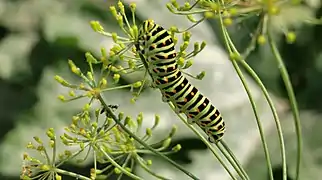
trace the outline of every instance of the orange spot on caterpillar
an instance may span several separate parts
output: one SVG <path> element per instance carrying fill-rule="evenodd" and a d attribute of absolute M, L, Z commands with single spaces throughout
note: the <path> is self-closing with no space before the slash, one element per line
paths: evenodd
<path fill-rule="evenodd" d="M 153 43 L 150 47 L 151 50 L 155 49 L 156 47 L 155 43 L 154 45 Z"/>

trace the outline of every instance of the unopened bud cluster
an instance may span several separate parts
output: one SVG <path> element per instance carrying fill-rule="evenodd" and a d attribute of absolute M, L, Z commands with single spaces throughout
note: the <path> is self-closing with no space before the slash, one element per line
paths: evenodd
<path fill-rule="evenodd" d="M 93 110 L 92 104 L 88 103 L 83 106 L 82 111 L 74 115 L 71 119 L 70 125 L 63 130 L 65 130 L 58 138 L 54 129 L 50 128 L 46 131 L 47 139 L 42 139 L 36 136 L 34 138 L 34 142 L 27 143 L 27 148 L 38 152 L 42 155 L 44 160 L 39 160 L 24 153 L 24 162 L 23 171 L 21 177 L 27 179 L 36 176 L 38 172 L 54 171 L 65 161 L 74 159 L 80 163 L 85 159 L 78 159 L 78 153 L 85 151 L 94 150 L 97 161 L 106 166 L 101 169 L 91 170 L 90 177 L 103 177 L 108 178 L 104 172 L 108 171 L 117 174 L 122 174 L 126 171 L 132 173 L 131 161 L 136 162 L 145 169 L 152 164 L 152 160 L 145 160 L 140 154 L 149 153 L 149 151 L 136 142 L 123 128 L 130 130 L 136 136 L 143 141 L 147 143 L 157 151 L 165 153 L 178 152 L 181 148 L 180 144 L 170 148 L 172 138 L 175 134 L 177 128 L 173 127 L 168 134 L 159 142 L 152 142 L 148 141 L 152 136 L 160 121 L 160 115 L 155 115 L 154 120 L 154 124 L 150 127 L 142 129 L 144 117 L 143 113 L 139 113 L 135 119 L 122 112 L 118 113 L 117 120 L 125 126 L 118 125 L 105 108 L 113 108 L 118 106 L 112 105 Z M 68 150 L 62 150 L 57 149 L 58 140 L 67 147 L 73 147 L 74 151 Z M 128 161 L 119 161 L 120 155 L 127 156 Z M 59 180 L 60 175 L 56 174 L 56 176 Z M 117 167 L 115 163 L 121 163 Z M 112 167 L 110 164 L 113 159 Z"/>

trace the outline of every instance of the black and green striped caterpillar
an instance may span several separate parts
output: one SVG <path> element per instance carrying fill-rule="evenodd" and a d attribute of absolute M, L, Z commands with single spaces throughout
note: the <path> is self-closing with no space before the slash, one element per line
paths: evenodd
<path fill-rule="evenodd" d="M 187 117 L 188 123 L 197 123 L 205 132 L 208 136 L 208 141 L 215 143 L 221 139 L 225 131 L 225 124 L 218 109 L 215 108 L 208 99 L 199 92 L 198 89 L 193 86 L 183 74 L 178 67 L 177 62 L 177 55 L 174 47 L 175 45 L 171 36 L 164 28 L 154 23 L 153 19 L 144 21 L 139 30 L 139 34 L 138 41 L 135 45 L 137 50 L 145 60 L 148 65 L 148 71 L 153 81 L 153 85 L 158 88 L 159 88 L 162 94 L 162 100 L 165 102 L 172 102 L 176 108 L 176 113 L 184 113 Z"/>

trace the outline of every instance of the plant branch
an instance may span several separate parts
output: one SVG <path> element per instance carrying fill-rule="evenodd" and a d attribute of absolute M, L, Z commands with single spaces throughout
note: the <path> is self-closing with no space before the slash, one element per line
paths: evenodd
<path fill-rule="evenodd" d="M 132 137 L 143 146 L 157 155 L 161 157 L 167 161 L 178 169 L 184 173 L 188 176 L 195 180 L 199 180 L 199 178 L 198 178 L 175 162 L 166 156 L 159 152 L 154 149 L 140 139 L 122 124 L 120 121 L 114 114 L 108 106 L 104 100 L 101 94 L 97 97 L 105 109 L 108 115 L 123 129 L 126 133 Z"/>
<path fill-rule="evenodd" d="M 262 126 L 257 110 L 255 102 L 253 98 L 250 90 L 247 83 L 245 78 L 237 63 L 235 59 L 232 59 L 231 61 L 235 70 L 236 71 L 238 76 L 241 81 L 244 88 L 246 92 L 252 107 L 254 113 L 258 128 L 261 138 L 261 140 L 265 155 L 267 166 L 270 179 L 273 180 L 273 173 L 270 158 L 267 145 Z M 227 31 L 224 25 L 221 14 L 219 14 L 220 18 L 219 19 L 225 43 L 225 46 L 230 55 L 234 54 L 233 53 L 229 44 L 229 39 L 228 41 L 229 36 Z"/>
<path fill-rule="evenodd" d="M 56 168 L 53 170 L 57 173 L 62 174 L 73 177 L 80 180 L 90 180 L 92 179 L 78 174 L 77 174 L 73 172 L 66 171 L 58 168 Z"/>
<path fill-rule="evenodd" d="M 184 124 L 196 134 L 205 144 L 217 159 L 224 168 L 228 173 L 233 180 L 237 180 L 236 179 L 232 173 L 228 168 L 226 164 L 225 164 L 223 160 L 218 154 L 214 148 L 205 137 L 200 134 L 193 126 L 189 124 L 183 116 L 179 114 L 177 114 L 178 116 Z M 174 112 L 175 110 L 175 108 L 173 104 L 172 103 L 168 103 L 170 107 Z M 238 173 L 238 170 L 235 169 L 237 173 Z"/>
<path fill-rule="evenodd" d="M 281 74 L 283 81 L 285 85 L 286 89 L 290 102 L 293 116 L 297 138 L 297 161 L 296 174 L 296 178 L 294 179 L 299 180 L 301 162 L 302 150 L 302 136 L 300 120 L 299 113 L 296 100 L 291 82 L 288 73 L 281 56 L 277 48 L 274 40 L 273 40 L 271 32 L 268 32 L 268 34 L 269 44 L 275 57 L 276 62 Z M 287 176 L 286 171 L 283 171 L 283 176 L 285 177 Z"/>

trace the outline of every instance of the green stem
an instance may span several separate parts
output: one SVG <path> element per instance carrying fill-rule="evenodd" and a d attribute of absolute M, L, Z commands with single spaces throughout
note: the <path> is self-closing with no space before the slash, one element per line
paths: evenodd
<path fill-rule="evenodd" d="M 237 180 L 236 179 L 232 173 L 228 168 L 227 166 L 222 159 L 217 153 L 213 146 L 210 144 L 208 140 L 191 125 L 190 125 L 182 115 L 178 114 L 177 114 L 178 116 L 184 124 L 194 132 L 205 144 L 210 150 L 220 163 L 228 173 L 233 180 Z M 172 103 L 168 103 L 172 110 L 175 111 L 175 108 L 173 104 Z M 238 172 L 237 169 L 236 172 Z"/>
<path fill-rule="evenodd" d="M 114 114 L 110 109 L 104 100 L 102 96 L 103 95 L 98 95 L 98 99 L 106 110 L 107 114 L 120 126 L 121 126 L 124 131 L 132 137 L 143 146 L 164 159 L 174 166 L 179 170 L 186 174 L 188 176 L 195 180 L 199 180 L 199 178 L 198 178 L 191 173 L 186 170 L 178 164 L 166 156 L 159 152 L 154 149 L 147 144 L 139 138 L 123 125 L 120 121 Z"/>
<path fill-rule="evenodd" d="M 150 174 L 155 177 L 161 180 L 171 180 L 167 178 L 157 174 L 149 169 L 149 167 L 145 164 L 143 159 L 138 155 L 135 156 L 137 157 L 135 157 L 137 161 L 135 162 L 138 162 L 141 167 Z"/>
<path fill-rule="evenodd" d="M 266 159 L 267 166 L 270 179 L 273 180 L 273 173 L 271 165 L 270 156 L 269 154 L 265 136 L 264 137 L 264 133 L 260 119 L 258 114 L 256 105 L 254 100 L 251 94 L 251 92 L 246 82 L 246 80 L 241 71 L 235 60 L 233 60 L 231 61 L 242 83 L 247 94 L 253 110 L 258 127 L 261 138 L 261 140 L 265 155 Z"/>
<path fill-rule="evenodd" d="M 52 154 L 53 152 L 52 159 L 53 166 L 55 166 L 56 160 L 57 146 L 56 142 L 57 144 L 57 140 L 55 136 L 54 143 L 53 151 Z"/>
<path fill-rule="evenodd" d="M 282 163 L 283 173 L 285 170 L 285 172 L 287 171 L 286 166 L 286 159 L 284 142 L 281 124 L 278 116 L 277 111 L 273 103 L 272 99 L 271 99 L 267 90 L 264 85 L 260 79 L 250 66 L 244 61 L 240 61 L 240 62 L 243 66 L 251 75 L 254 79 L 261 89 L 269 105 L 273 115 L 275 122 L 279 138 L 281 151 Z M 285 178 L 284 180 L 286 180 Z"/>
<path fill-rule="evenodd" d="M 222 149 L 219 145 L 217 146 L 224 155 L 229 161 L 233 160 L 234 161 L 229 163 L 233 164 L 234 162 L 237 166 L 238 167 L 234 169 L 238 169 L 242 172 L 239 173 L 242 174 L 246 180 L 249 180 L 250 179 L 246 172 L 239 161 L 238 160 L 236 156 L 234 154 L 230 149 L 228 145 L 226 144 L 224 140 L 221 140 L 220 142 L 224 148 Z M 224 149 L 225 149 L 229 155 L 229 156 L 224 152 Z"/>
<path fill-rule="evenodd" d="M 282 165 L 283 171 L 287 172 L 286 165 L 286 161 L 285 148 L 282 130 L 282 127 L 281 127 L 279 118 L 275 107 L 271 98 L 270 97 L 268 92 L 266 88 L 258 76 L 250 66 L 243 60 L 239 61 L 243 66 L 251 75 L 260 88 L 264 95 L 269 105 L 273 115 L 277 130 L 279 138 L 280 144 L 282 161 Z M 231 40 L 230 37 L 227 37 L 228 40 L 231 47 L 235 53 L 239 56 L 240 56 L 239 52 L 238 51 Z M 265 19 L 267 18 L 265 17 L 264 17 Z M 266 20 L 265 20 L 263 21 L 268 21 Z"/>
<path fill-rule="evenodd" d="M 105 92 L 108 91 L 121 89 L 128 88 L 132 86 L 132 84 L 127 84 L 129 85 L 118 86 L 104 89 L 101 89 L 101 92 Z"/>
<path fill-rule="evenodd" d="M 301 158 L 302 154 L 302 136 L 300 120 L 299 113 L 297 105 L 297 102 L 294 93 L 290 80 L 287 70 L 284 64 L 280 54 L 278 50 L 270 32 L 268 32 L 269 43 L 276 60 L 279 69 L 284 83 L 286 88 L 286 89 L 290 102 L 296 131 L 297 139 L 297 161 L 296 174 L 296 178 L 294 179 L 298 180 L 300 175 Z M 286 171 L 283 171 L 283 176 L 287 176 Z"/>
<path fill-rule="evenodd" d="M 100 170 L 102 173 L 106 171 L 110 168 L 114 166 L 111 164 L 107 166 Z M 122 158 L 125 158 L 123 157 L 127 155 L 123 153 L 123 154 L 114 158 L 114 160 L 118 160 Z M 102 163 L 106 163 L 110 161 L 105 161 Z"/>
<path fill-rule="evenodd" d="M 72 177 L 73 177 L 80 180 L 91 180 L 91 178 L 86 177 L 79 174 L 77 174 L 73 172 L 71 172 L 57 168 L 56 168 L 53 170 L 57 173 L 62 174 Z"/>
<path fill-rule="evenodd" d="M 104 153 L 104 155 L 111 164 L 120 170 L 120 171 L 128 176 L 133 179 L 138 180 L 143 180 L 143 179 L 133 174 L 125 169 L 112 159 L 104 150 L 101 146 L 97 146 L 94 148 L 97 148 L 103 155 Z"/>
<path fill-rule="evenodd" d="M 125 168 L 128 164 L 131 159 L 132 155 L 130 154 L 129 153 L 125 160 L 122 166 L 122 168 Z M 121 180 L 123 176 L 123 173 L 121 173 L 117 179 L 117 180 Z"/>
<path fill-rule="evenodd" d="M 64 159 L 58 163 L 55 167 L 59 167 L 60 166 L 69 160 L 72 159 L 84 151 L 84 149 L 83 151 L 82 149 L 74 153 L 70 156 L 65 159 Z M 90 145 L 88 144 L 86 144 L 84 148 L 85 149 Z"/>
<path fill-rule="evenodd" d="M 256 105 L 249 88 L 247 84 L 246 80 L 239 67 L 237 63 L 233 58 L 231 61 L 234 67 L 234 68 L 238 75 L 246 92 L 250 102 L 253 110 L 261 138 L 261 140 L 265 155 L 267 166 L 270 179 L 273 180 L 273 172 L 272 170 L 270 158 L 267 145 L 262 126 L 257 110 Z M 219 16 L 220 16 L 219 20 L 221 25 L 221 29 L 223 34 L 224 39 L 226 48 L 228 50 L 229 54 L 229 55 L 233 54 L 229 42 L 229 35 L 223 23 L 222 17 L 220 13 Z M 221 0 L 221 4 L 222 3 L 224 2 Z"/>

